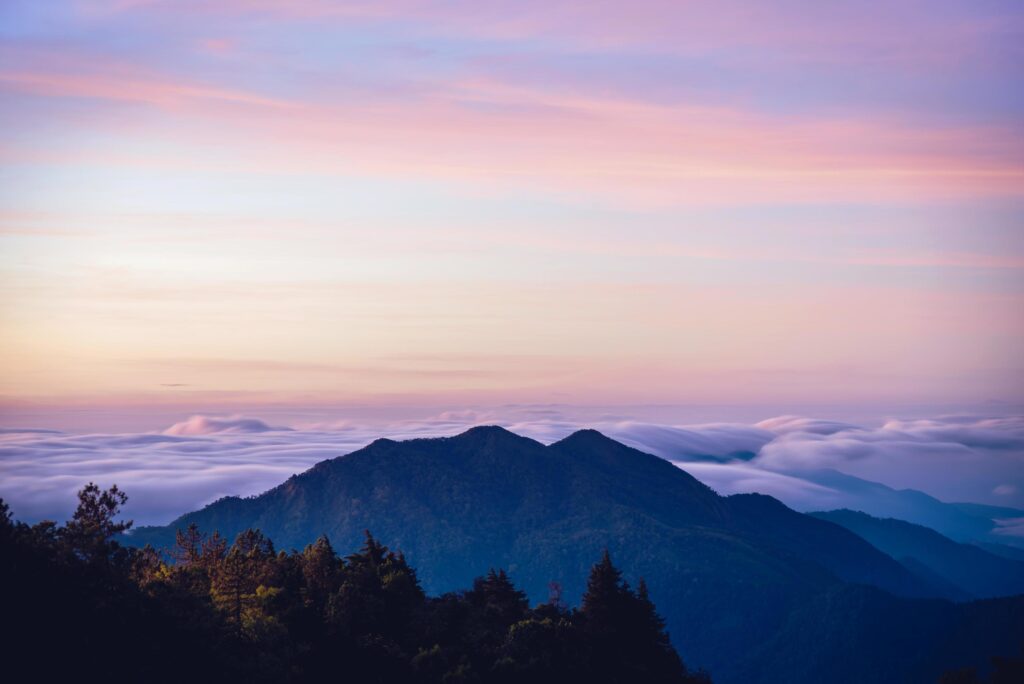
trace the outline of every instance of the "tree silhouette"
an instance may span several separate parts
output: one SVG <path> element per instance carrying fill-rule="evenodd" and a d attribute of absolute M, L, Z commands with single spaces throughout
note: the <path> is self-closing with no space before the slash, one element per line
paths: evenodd
<path fill-rule="evenodd" d="M 132 521 L 115 522 L 120 509 L 127 501 L 127 495 L 115 485 L 104 491 L 91 482 L 78 493 L 79 503 L 71 519 L 63 529 L 61 535 L 68 547 L 82 558 L 92 562 L 108 561 L 119 548 L 113 541 L 115 536 L 128 530 L 132 525 Z"/>
<path fill-rule="evenodd" d="M 201 557 L 205 536 L 199 531 L 198 527 L 195 523 L 191 523 L 185 531 L 179 530 L 176 531 L 176 546 L 173 552 L 173 557 L 178 564 L 185 566 L 197 565 Z"/>
<path fill-rule="evenodd" d="M 4 644 L 13 656 L 8 667 L 31 666 L 37 680 L 52 681 L 117 678 L 155 682 L 318 682 L 330 680 L 434 683 L 468 681 L 541 684 L 570 682 L 690 682 L 669 643 L 643 581 L 634 595 L 606 553 L 592 571 L 582 610 L 574 612 L 555 600 L 532 608 L 504 569 L 491 569 L 467 590 L 429 599 L 404 555 L 391 550 L 368 532 L 362 548 L 342 561 L 325 535 L 299 552 L 279 552 L 259 530 L 243 530 L 229 547 L 217 532 L 206 535 L 194 525 L 178 532 L 174 550 L 121 548 L 116 539 L 131 523 L 116 521 L 126 497 L 117 487 L 104 491 L 91 484 L 82 490 L 74 517 L 63 527 L 49 522 L 31 527 L 12 521 L 7 505 L 0 501 L 1 586 L 8 588 L 5 617 L 18 628 L 16 638 Z"/>

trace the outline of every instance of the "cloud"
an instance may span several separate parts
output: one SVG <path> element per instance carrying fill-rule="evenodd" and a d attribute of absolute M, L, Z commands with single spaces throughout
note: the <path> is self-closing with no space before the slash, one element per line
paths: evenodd
<path fill-rule="evenodd" d="M 856 426 L 847 423 L 806 418 L 798 416 L 786 415 L 765 420 L 757 423 L 756 427 L 779 434 L 786 434 L 794 432 L 801 432 L 822 435 L 829 435 L 846 430 L 857 429 Z"/>
<path fill-rule="evenodd" d="M 865 53 L 875 57 L 866 63 L 879 68 L 896 65 L 904 69 L 929 69 L 941 65 L 961 67 L 964 60 L 978 59 L 978 48 L 991 38 L 992 24 L 977 20 L 976 13 L 1000 16 L 991 8 L 954 8 L 940 14 L 929 10 L 929 4 L 910 0 L 894 3 L 898 9 L 881 14 L 865 14 L 856 2 L 830 2 L 828 12 L 821 12 L 819 4 L 805 0 L 762 7 L 735 0 L 712 3 L 647 2 L 630 4 L 571 1 L 559 3 L 557 8 L 536 0 L 511 3 L 450 2 L 430 3 L 408 0 L 368 3 L 340 3 L 329 0 L 189 0 L 122 0 L 118 2 L 88 0 L 79 4 L 95 14 L 109 15 L 118 11 L 152 12 L 168 23 L 201 17 L 203 25 L 227 19 L 233 22 L 269 15 L 275 22 L 308 21 L 342 26 L 355 24 L 363 29 L 389 21 L 400 21 L 407 31 L 414 27 L 421 36 L 470 37 L 476 40 L 519 41 L 541 44 L 557 36 L 557 45 L 601 52 L 635 49 L 688 56 L 707 56 L 726 48 L 733 60 L 758 69 L 801 63 L 865 65 Z M 916 36 L 912 45 L 905 40 L 909 30 Z"/>
<path fill-rule="evenodd" d="M 191 417 L 185 421 L 177 423 L 164 431 L 164 435 L 185 435 L 190 436 L 220 433 L 257 433 L 275 431 L 288 431 L 292 428 L 282 427 L 273 427 L 257 419 L 236 416 L 228 417 L 213 417 L 197 415 Z"/>
<path fill-rule="evenodd" d="M 553 406 L 507 406 L 498 408 L 450 410 L 417 419 L 373 418 L 312 422 L 278 419 L 271 423 L 254 417 L 197 415 L 161 431 L 121 434 L 76 434 L 51 430 L 0 430 L 0 492 L 21 520 L 67 519 L 75 500 L 75 492 L 89 481 L 123 487 L 131 497 L 125 513 L 141 524 L 161 524 L 225 495 L 253 496 L 323 460 L 344 455 L 382 436 L 397 439 L 454 435 L 475 424 L 498 424 L 548 444 L 582 427 L 593 427 L 633 447 L 666 458 L 724 495 L 746 492 L 768 493 L 800 511 L 852 507 L 900 517 L 912 516 L 919 496 L 898 491 L 910 487 L 947 501 L 968 501 L 1024 508 L 1024 449 L 1020 448 L 1024 418 L 952 417 L 864 425 L 786 415 L 754 423 L 707 423 L 684 425 L 636 421 L 604 410 Z M 1009 514 L 999 533 L 1008 538 L 1023 529 Z"/>
<path fill-rule="evenodd" d="M 694 103 L 690 98 L 651 101 L 632 93 L 549 84 L 538 75 L 471 74 L 467 77 L 392 82 L 387 74 L 380 77 L 391 86 L 373 90 L 339 72 L 319 88 L 311 75 L 290 88 L 287 98 L 207 82 L 203 74 L 174 76 L 85 54 L 53 64 L 16 51 L 13 60 L 24 67 L 0 72 L 0 89 L 17 99 L 58 98 L 80 105 L 84 99 L 96 113 L 90 125 L 113 132 L 125 109 L 173 113 L 176 119 L 191 121 L 187 141 L 200 147 L 215 140 L 235 152 L 221 162 L 252 173 L 250 161 L 256 154 L 278 173 L 342 173 L 358 163 L 364 174 L 386 178 L 426 178 L 478 187 L 552 189 L 586 198 L 599 194 L 622 205 L 657 207 L 738 200 L 754 203 L 864 199 L 1018 196 L 1021 176 L 1012 126 L 966 126 L 897 117 L 884 109 L 853 120 L 816 110 L 812 115 L 788 116 L 737 105 L 733 98 Z M 120 157 L 122 163 L 134 166 L 179 165 L 177 154 Z M 114 163 L 110 149 L 99 154 L 80 148 L 51 151 L 59 157 L 88 154 L 91 162 Z M 859 261 L 904 263 L 908 256 L 860 254 Z M 250 146 L 254 135 L 263 141 L 257 152 Z M 977 255 L 951 259 L 977 261 Z M 642 125 L 646 136 L 632 135 Z"/>
<path fill-rule="evenodd" d="M 994 534 L 1006 537 L 1013 537 L 1024 538 L 1024 517 L 1019 518 L 999 519 L 995 521 L 997 525 Z"/>
<path fill-rule="evenodd" d="M 1009 418 L 970 420 L 960 419 L 901 421 L 892 420 L 885 423 L 882 430 L 902 434 L 928 440 L 960 444 L 967 447 L 1000 450 L 1024 450 L 1024 419 Z"/>
<path fill-rule="evenodd" d="M 338 432 L 279 430 L 264 429 L 261 421 L 210 419 L 199 420 L 195 417 L 179 425 L 220 426 L 220 431 L 176 435 L 153 433 L 122 435 L 100 434 L 6 434 L 0 442 L 0 494 L 11 506 L 19 520 L 66 519 L 72 511 L 76 491 L 91 480 L 103 486 L 118 485 L 130 494 L 126 514 L 141 524 L 165 523 L 184 512 L 197 508 L 225 495 L 250 495 L 260 493 L 322 460 L 339 456 L 365 444 L 365 436 Z M 256 427 L 256 431 L 239 431 L 238 426 Z"/>
<path fill-rule="evenodd" d="M 84 98 L 125 102 L 144 103 L 156 106 L 174 108 L 191 101 L 202 101 L 253 106 L 289 108 L 291 104 L 240 91 L 211 87 L 193 83 L 181 83 L 169 82 L 148 74 L 129 75 L 123 74 L 116 78 L 105 75 L 82 73 L 8 72 L 0 73 L 0 84 L 3 88 L 46 96 Z"/>
<path fill-rule="evenodd" d="M 840 490 L 803 479 L 799 477 L 773 472 L 744 463 L 717 464 L 711 463 L 675 463 L 679 467 L 703 482 L 722 495 L 756 492 L 773 496 L 801 510 L 814 510 L 835 508 L 835 503 L 842 495 Z"/>
<path fill-rule="evenodd" d="M 754 461 L 758 467 L 793 474 L 831 468 L 861 478 L 882 482 L 892 487 L 920 489 L 946 501 L 968 500 L 991 501 L 995 487 L 1019 489 L 1024 482 L 1024 417 L 989 418 L 981 417 L 952 417 L 912 421 L 890 420 L 878 427 L 851 427 L 821 431 L 785 431 L 762 448 Z M 1024 503 L 1018 496 L 1013 499 L 1015 506 Z"/>
<path fill-rule="evenodd" d="M 775 438 L 774 434 L 757 426 L 723 423 L 683 427 L 627 422 L 619 422 L 602 428 L 608 435 L 631 446 L 670 460 L 689 461 L 711 460 L 716 461 L 727 461 L 752 458 L 761 448 Z"/>

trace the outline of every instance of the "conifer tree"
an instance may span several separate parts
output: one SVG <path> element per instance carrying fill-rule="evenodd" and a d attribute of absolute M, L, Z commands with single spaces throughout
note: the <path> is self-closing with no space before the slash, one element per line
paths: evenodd
<path fill-rule="evenodd" d="M 240 636 L 244 629 L 243 616 L 246 608 L 257 600 L 257 590 L 261 585 L 269 564 L 274 558 L 273 544 L 257 530 L 248 529 L 239 534 L 231 548 L 221 562 L 217 564 L 211 589 L 214 601 L 227 615 L 236 634 Z"/>
<path fill-rule="evenodd" d="M 665 629 L 665 622 L 657 612 L 654 604 L 650 599 L 647 585 L 644 579 L 640 578 L 637 588 L 635 605 L 638 612 L 638 627 L 642 628 L 645 637 L 650 643 L 659 645 L 666 649 L 670 646 L 669 636 Z"/>
<path fill-rule="evenodd" d="M 343 563 L 338 557 L 326 536 L 322 535 L 312 544 L 306 546 L 301 557 L 301 568 L 305 586 L 304 590 L 305 602 L 321 611 L 330 593 L 335 590 L 340 581 Z"/>
<path fill-rule="evenodd" d="M 208 573 L 212 574 L 216 567 L 222 562 L 226 555 L 227 551 L 227 540 L 217 530 L 211 535 L 203 540 L 201 547 L 200 563 Z"/>
<path fill-rule="evenodd" d="M 199 530 L 195 522 L 189 524 L 188 528 L 184 531 L 180 530 L 176 530 L 176 546 L 172 555 L 177 564 L 187 566 L 197 565 L 202 554 L 203 544 L 205 540 L 205 536 Z"/>
<path fill-rule="evenodd" d="M 113 540 L 115 536 L 128 530 L 132 525 L 132 521 L 115 522 L 120 510 L 127 501 L 127 495 L 114 485 L 107 490 L 102 490 L 95 484 L 91 482 L 78 493 L 79 503 L 71 519 L 61 531 L 61 536 L 71 551 L 85 560 L 92 562 L 106 562 L 119 547 Z"/>
<path fill-rule="evenodd" d="M 612 563 L 608 549 L 603 552 L 601 560 L 593 566 L 587 582 L 587 587 L 582 599 L 582 611 L 588 630 L 598 633 L 610 633 L 616 631 L 616 626 L 622 622 L 624 587 L 621 573 Z"/>
<path fill-rule="evenodd" d="M 509 625 L 523 618 L 528 610 L 528 602 L 525 593 L 515 587 L 503 569 L 497 571 L 492 568 L 485 577 L 476 579 L 472 590 L 467 593 L 467 598 L 479 606 L 483 611 L 486 617 L 502 625 Z"/>

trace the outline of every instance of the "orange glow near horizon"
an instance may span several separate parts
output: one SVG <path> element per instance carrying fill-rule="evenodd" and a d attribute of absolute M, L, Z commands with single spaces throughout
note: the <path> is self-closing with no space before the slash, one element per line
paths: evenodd
<path fill-rule="evenodd" d="M 768 13 L 728 1 L 704 8 L 652 2 L 630 7 L 527 3 L 506 12 L 470 4 L 382 3 L 340 11 L 334 3 L 152 2 L 11 3 L 0 12 L 4 32 L 0 63 L 0 406 L 245 403 L 430 402 L 700 403 L 1024 401 L 1024 140 L 1018 91 L 1020 11 L 953 3 L 946 15 L 909 0 L 890 16 L 867 16 L 852 3 L 836 5 L 834 17 L 794 9 Z"/>

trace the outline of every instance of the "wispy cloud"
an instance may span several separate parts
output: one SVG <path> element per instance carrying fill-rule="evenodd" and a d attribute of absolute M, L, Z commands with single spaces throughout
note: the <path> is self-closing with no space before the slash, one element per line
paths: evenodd
<path fill-rule="evenodd" d="M 118 12 L 150 12 L 173 18 L 198 14 L 205 17 L 259 18 L 269 16 L 278 20 L 352 22 L 400 21 L 439 35 L 472 35 L 479 38 L 513 41 L 559 38 L 576 47 L 609 50 L 639 49 L 695 55 L 718 50 L 773 50 L 777 57 L 799 62 L 863 62 L 866 58 L 890 66 L 927 68 L 939 65 L 956 66 L 958 61 L 974 57 L 988 35 L 1012 14 L 1010 4 L 995 3 L 983 11 L 970 3 L 952 3 L 945 13 L 929 12 L 929 4 L 920 0 L 903 0 L 890 4 L 885 12 L 868 12 L 857 2 L 835 2 L 826 9 L 807 0 L 760 7 L 734 0 L 702 5 L 653 0 L 625 5 L 618 3 L 563 2 L 554 8 L 543 2 L 494 3 L 397 1 L 336 3 L 329 0 L 228 0 L 175 2 L 171 0 L 124 0 L 112 3 L 78 0 L 76 5 L 95 14 Z M 919 38 L 911 44 L 905 39 L 909 29 Z"/>
<path fill-rule="evenodd" d="M 724 103 L 656 103 L 598 92 L 573 92 L 536 83 L 518 83 L 492 76 L 396 84 L 395 89 L 347 91 L 355 83 L 335 74 L 279 97 L 204 83 L 192 77 L 168 77 L 104 58 L 91 70 L 59 65 L 44 71 L 0 72 L 0 88 L 38 96 L 92 99 L 108 107 L 94 122 L 95 127 L 118 126 L 117 108 L 128 102 L 186 115 L 194 122 L 187 134 L 193 144 L 237 147 L 234 163 L 239 170 L 341 175 L 356 165 L 364 172 L 384 177 L 423 177 L 478 186 L 553 188 L 580 196 L 598 193 L 629 206 L 663 206 L 734 202 L 738 196 L 749 202 L 908 200 L 1019 196 L 1024 183 L 1021 148 L 1013 125 L 943 125 L 882 113 L 852 117 L 840 113 L 776 114 Z M 161 155 L 135 159 L 120 156 L 121 164 L 161 164 Z M 89 158 L 95 164 L 117 163 L 118 155 L 105 151 Z"/>
<path fill-rule="evenodd" d="M 338 419 L 325 421 L 293 420 L 291 427 L 245 416 L 194 416 L 161 431 L 125 434 L 76 434 L 53 431 L 8 429 L 0 433 L 0 495 L 10 502 L 16 514 L 27 519 L 64 518 L 73 504 L 75 491 L 88 481 L 120 485 L 133 497 L 127 512 L 142 523 L 161 523 L 225 495 L 256 495 L 323 459 L 338 457 L 383 436 L 395 439 L 452 435 L 478 424 L 500 424 L 547 444 L 583 427 L 596 427 L 615 439 L 672 461 L 723 494 L 755 491 L 770 494 L 803 511 L 862 505 L 870 499 L 859 481 L 820 477 L 821 469 L 832 469 L 899 488 L 912 487 L 950 501 L 966 499 L 1006 506 L 1024 506 L 1024 418 L 942 418 L 860 426 L 788 415 L 755 424 L 723 423 L 683 426 L 642 422 L 592 414 L 588 419 L 570 407 L 519 407 L 450 410 L 426 418 L 397 420 Z M 1017 523 L 1007 522 L 999 533 L 1016 535 Z"/>
<path fill-rule="evenodd" d="M 188 410 L 243 410 L 262 398 L 444 397 L 458 404 L 482 401 L 728 402 L 740 399 L 970 402 L 1021 397 L 1024 146 L 1019 79 L 1024 16 L 1018 3 L 904 0 L 868 11 L 862 3 L 792 0 L 758 8 L 746 3 L 611 2 L 525 3 L 134 0 L 117 2 L 8 0 L 0 4 L 0 205 L 1 393 L 26 401 L 59 395 L 82 403 L 204 401 Z M 413 351 L 448 356 L 445 363 L 399 362 Z M 212 404 L 213 397 L 246 398 L 245 406 Z"/>
<path fill-rule="evenodd" d="M 173 425 L 163 432 L 167 435 L 178 436 L 196 436 L 226 433 L 233 434 L 255 434 L 269 432 L 288 431 L 292 428 L 271 426 L 261 420 L 239 416 L 216 417 L 196 415 L 191 417 L 187 420 Z"/>
<path fill-rule="evenodd" d="M 262 97 L 248 93 L 194 84 L 169 82 L 156 77 L 132 73 L 109 74 L 0 72 L 0 84 L 7 90 L 22 91 L 38 95 L 61 97 L 70 97 L 144 103 L 160 107 L 179 107 L 191 101 L 212 101 L 271 107 L 292 108 L 292 103 Z"/>

